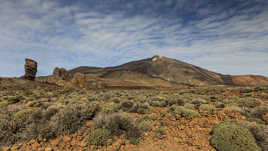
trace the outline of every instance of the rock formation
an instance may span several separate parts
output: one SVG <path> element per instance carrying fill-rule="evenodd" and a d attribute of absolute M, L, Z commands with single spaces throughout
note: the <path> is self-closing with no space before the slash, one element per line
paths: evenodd
<path fill-rule="evenodd" d="M 86 81 L 86 75 L 82 73 L 77 72 L 77 73 L 72 74 L 69 72 L 64 68 L 60 68 L 56 67 L 53 72 L 53 75 L 48 77 L 46 80 L 47 83 L 56 84 L 56 85 L 68 88 L 88 88 L 88 85 Z"/>
<path fill-rule="evenodd" d="M 25 60 L 25 64 L 24 69 L 25 67 L 25 73 L 24 78 L 28 80 L 35 80 L 35 78 L 37 71 L 37 62 L 31 59 L 26 58 Z"/>
<path fill-rule="evenodd" d="M 67 80 L 71 79 L 71 76 L 65 68 L 60 68 L 56 67 L 53 72 L 53 77 L 57 80 Z"/>

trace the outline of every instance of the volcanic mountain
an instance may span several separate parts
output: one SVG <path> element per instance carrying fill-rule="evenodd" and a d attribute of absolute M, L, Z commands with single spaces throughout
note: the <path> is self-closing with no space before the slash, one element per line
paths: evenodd
<path fill-rule="evenodd" d="M 245 86 L 256 85 L 268 85 L 268 78 L 262 76 L 248 75 L 233 76 L 231 75 L 225 75 L 217 73 L 177 60 L 161 56 L 154 56 L 154 57 L 136 61 L 133 61 L 119 66 L 103 68 L 91 67 L 82 66 L 68 71 L 72 75 L 78 72 L 85 74 L 88 82 L 91 83 L 97 82 L 102 84 L 108 87 L 173 87 L 181 84 L 188 85 L 207 85 L 205 84 L 214 85 L 241 85 Z"/>

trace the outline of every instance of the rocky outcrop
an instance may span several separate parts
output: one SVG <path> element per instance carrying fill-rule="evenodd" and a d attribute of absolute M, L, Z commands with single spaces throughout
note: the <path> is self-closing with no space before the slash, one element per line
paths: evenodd
<path fill-rule="evenodd" d="M 25 73 L 24 78 L 28 80 L 35 80 L 36 75 L 37 71 L 37 62 L 31 59 L 26 58 L 25 60 L 25 64 L 24 69 L 25 67 Z"/>
<path fill-rule="evenodd" d="M 53 77 L 57 80 L 67 80 L 71 79 L 72 76 L 71 76 L 65 68 L 60 68 L 56 67 L 53 72 Z"/>
<path fill-rule="evenodd" d="M 82 73 L 77 72 L 77 73 L 72 74 L 68 72 L 65 68 L 60 68 L 56 67 L 53 72 L 53 75 L 48 77 L 46 80 L 46 84 L 47 83 L 55 84 L 62 87 L 71 88 L 89 88 L 88 83 L 86 81 L 86 75 Z"/>

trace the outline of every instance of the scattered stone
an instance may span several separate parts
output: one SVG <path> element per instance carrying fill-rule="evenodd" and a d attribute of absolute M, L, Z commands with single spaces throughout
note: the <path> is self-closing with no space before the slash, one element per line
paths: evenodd
<path fill-rule="evenodd" d="M 37 62 L 33 60 L 26 58 L 25 61 L 25 68 L 24 66 L 25 70 L 25 73 L 24 78 L 28 80 L 35 80 L 35 78 L 37 71 Z"/>

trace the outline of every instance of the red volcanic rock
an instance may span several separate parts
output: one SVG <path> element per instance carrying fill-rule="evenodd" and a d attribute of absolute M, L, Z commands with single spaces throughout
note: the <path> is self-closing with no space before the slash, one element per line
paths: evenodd
<path fill-rule="evenodd" d="M 37 62 L 31 59 L 26 58 L 25 60 L 25 64 L 24 69 L 25 67 L 25 73 L 24 78 L 28 80 L 35 80 L 35 78 L 37 71 Z"/>

